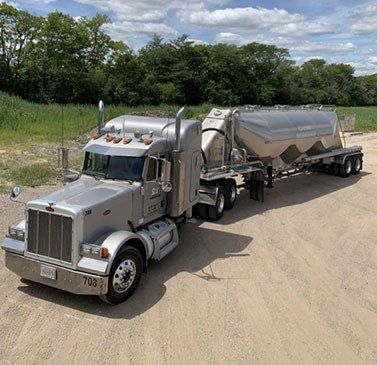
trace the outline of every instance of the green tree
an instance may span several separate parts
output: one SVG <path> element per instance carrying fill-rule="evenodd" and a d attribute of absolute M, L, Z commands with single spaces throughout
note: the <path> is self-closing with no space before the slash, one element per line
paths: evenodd
<path fill-rule="evenodd" d="M 0 5 L 0 69 L 1 73 L 0 80 L 0 89 L 13 93 L 17 88 L 20 76 L 20 71 L 25 59 L 25 50 L 28 44 L 34 41 L 40 32 L 42 24 L 42 18 L 29 14 L 28 12 L 19 10 L 3 1 Z"/>
<path fill-rule="evenodd" d="M 249 81 L 243 100 L 249 95 L 248 102 L 265 105 L 270 105 L 279 102 L 277 96 L 280 89 L 284 87 L 285 76 L 291 65 L 291 63 L 286 61 L 289 54 L 286 49 L 275 47 L 277 46 L 256 43 L 252 43 L 241 47 L 242 56 L 243 56 L 245 60 L 246 76 Z"/>

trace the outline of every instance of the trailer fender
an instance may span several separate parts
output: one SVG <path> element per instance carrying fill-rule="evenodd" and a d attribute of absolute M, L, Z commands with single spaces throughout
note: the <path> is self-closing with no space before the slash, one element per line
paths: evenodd
<path fill-rule="evenodd" d="M 218 192 L 218 186 L 212 185 L 200 185 L 199 194 L 199 203 L 202 204 L 206 205 L 215 206 L 216 204 Z"/>
<path fill-rule="evenodd" d="M 345 154 L 336 158 L 334 162 L 337 164 L 342 165 L 345 163 L 346 158 L 350 157 L 351 158 L 358 155 L 362 159 L 364 154 L 360 152 L 355 152 L 353 153 Z M 362 161 L 363 163 L 363 160 Z"/>
<path fill-rule="evenodd" d="M 108 265 L 107 267 L 106 274 L 109 275 L 112 264 L 117 254 L 122 247 L 126 245 L 130 245 L 140 250 L 143 257 L 144 271 L 146 271 L 148 258 L 149 258 L 151 253 L 153 253 L 153 246 L 152 242 L 147 240 L 139 234 L 128 231 L 115 231 L 101 237 L 97 242 L 102 246 L 106 247 L 109 251 Z"/>

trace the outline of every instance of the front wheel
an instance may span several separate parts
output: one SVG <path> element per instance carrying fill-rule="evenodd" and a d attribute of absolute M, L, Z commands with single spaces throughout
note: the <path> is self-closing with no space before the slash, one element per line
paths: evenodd
<path fill-rule="evenodd" d="M 136 288 L 140 280 L 142 271 L 142 255 L 135 247 L 126 246 L 119 251 L 112 265 L 110 272 L 108 284 L 108 291 L 106 295 L 100 297 L 101 299 L 110 304 L 117 304 L 123 302 L 131 296 Z"/>

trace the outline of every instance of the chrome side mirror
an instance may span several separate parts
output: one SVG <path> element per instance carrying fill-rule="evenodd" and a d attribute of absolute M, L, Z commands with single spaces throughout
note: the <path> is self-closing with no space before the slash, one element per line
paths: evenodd
<path fill-rule="evenodd" d="M 161 166 L 161 178 L 162 182 L 169 182 L 171 178 L 171 162 L 166 160 L 163 160 Z"/>
<path fill-rule="evenodd" d="M 15 188 L 14 186 L 11 192 L 10 197 L 10 198 L 14 198 L 13 199 L 18 197 L 20 195 L 21 191 L 20 187 L 19 186 L 15 186 Z"/>
<path fill-rule="evenodd" d="M 168 193 L 172 190 L 172 186 L 171 182 L 163 182 L 161 185 L 161 187 L 162 191 Z"/>
<path fill-rule="evenodd" d="M 171 162 L 167 160 L 164 159 L 162 162 L 161 167 L 161 187 L 163 191 L 167 193 L 171 191 L 172 189 L 172 185 L 170 181 L 171 175 Z"/>

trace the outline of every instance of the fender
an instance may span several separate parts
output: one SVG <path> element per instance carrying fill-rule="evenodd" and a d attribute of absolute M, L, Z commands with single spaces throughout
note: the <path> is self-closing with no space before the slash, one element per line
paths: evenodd
<path fill-rule="evenodd" d="M 103 236 L 96 240 L 96 244 L 106 247 L 109 251 L 108 264 L 106 271 L 106 275 L 109 275 L 112 264 L 116 256 L 119 251 L 128 241 L 132 240 L 136 240 L 140 241 L 143 245 L 146 253 L 145 263 L 144 264 L 146 268 L 148 258 L 153 249 L 151 246 L 151 242 L 147 242 L 144 237 L 136 233 L 128 231 L 114 231 L 116 232 L 111 232 Z"/>
<path fill-rule="evenodd" d="M 353 153 L 349 153 L 339 157 L 335 159 L 335 162 L 339 164 L 344 164 L 347 157 L 351 157 L 351 158 L 357 155 L 359 155 L 361 158 L 363 163 L 363 158 L 364 154 L 360 152 L 355 152 Z"/>

